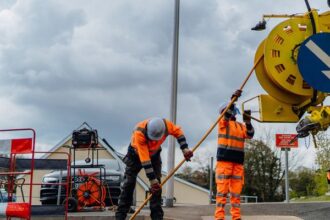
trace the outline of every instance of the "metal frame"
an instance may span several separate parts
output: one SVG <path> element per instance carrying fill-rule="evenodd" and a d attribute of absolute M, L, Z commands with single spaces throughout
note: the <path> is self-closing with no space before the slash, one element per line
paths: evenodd
<path fill-rule="evenodd" d="M 77 196 L 75 192 L 74 194 L 74 190 L 77 190 L 78 188 L 75 183 L 76 179 L 77 176 L 81 176 L 78 174 L 76 174 L 76 169 L 91 168 L 97 168 L 100 170 L 98 176 L 101 183 L 101 185 L 105 186 L 104 181 L 105 183 L 106 177 L 106 170 L 105 165 L 100 165 L 99 162 L 99 151 L 102 150 L 107 150 L 103 147 L 99 147 L 99 144 L 95 147 L 90 146 L 90 147 L 81 148 L 77 148 L 72 145 L 65 145 L 64 147 L 70 148 L 69 149 L 69 154 L 73 157 L 72 161 L 73 163 L 71 167 L 73 168 L 73 173 L 70 179 L 71 179 L 72 183 L 71 181 L 70 197 L 77 199 Z M 91 151 L 91 164 L 89 165 L 76 165 L 76 151 Z M 79 209 L 79 203 L 77 211 L 80 211 L 84 209 Z M 102 210 L 102 204 L 100 204 L 101 209 L 99 210 Z M 81 184 L 83 183 L 78 183 Z M 88 153 L 89 156 L 89 152 Z"/>
<path fill-rule="evenodd" d="M 57 152 L 41 151 L 37 151 L 39 152 L 35 152 L 35 154 L 62 154 L 67 156 L 67 180 L 66 182 L 62 182 L 62 178 L 63 177 L 59 178 L 59 183 L 33 183 L 33 185 L 58 185 L 58 194 L 60 194 L 60 197 L 59 195 L 58 200 L 57 205 L 61 205 L 59 204 L 61 193 L 61 187 L 64 186 L 66 187 L 66 191 L 65 206 L 65 220 L 69 219 L 68 218 L 68 204 L 69 192 L 70 192 L 72 187 L 71 168 L 71 154 L 66 152 Z M 49 160 L 51 160 L 50 158 Z"/>
<path fill-rule="evenodd" d="M 16 176 L 21 175 L 30 175 L 30 181 L 26 183 L 24 178 L 23 183 L 19 184 L 20 186 L 23 202 L 28 204 L 29 209 L 28 210 L 29 216 L 25 219 L 30 220 L 31 218 L 33 206 L 32 207 L 33 191 L 33 186 L 40 185 L 47 185 L 47 183 L 34 183 L 34 170 L 39 168 L 35 168 L 36 163 L 35 154 L 45 154 L 50 153 L 61 154 L 65 154 L 67 157 L 67 163 L 68 181 L 59 183 L 51 183 L 51 185 L 64 185 L 68 189 L 70 189 L 71 169 L 71 154 L 64 152 L 49 152 L 43 151 L 35 152 L 35 145 L 36 133 L 34 129 L 28 128 L 23 128 L 21 129 L 6 129 L 0 130 L 0 132 L 13 132 L 32 131 L 32 138 L 31 136 L 32 142 L 31 151 L 27 153 L 14 153 L 10 152 L 9 161 L 9 172 L 1 172 L 0 175 L 9 177 L 8 178 L 7 182 L 1 183 L 3 185 L 8 187 L 8 195 L 9 199 L 13 197 L 13 193 L 14 189 L 17 184 Z M 27 159 L 28 161 L 28 166 L 23 166 L 25 171 L 16 171 L 16 166 L 17 158 L 16 156 L 21 154 L 24 155 L 26 154 L 31 155 L 31 159 Z M 24 193 L 22 187 L 24 186 L 29 186 L 29 197 L 28 202 L 25 202 L 25 198 Z M 66 203 L 64 209 L 65 216 L 65 220 L 67 220 L 68 201 Z M 69 190 L 66 190 L 66 198 L 68 198 L 68 194 Z M 7 219 L 11 219 L 11 217 L 7 217 Z M 31 168 L 29 169 L 25 167 Z"/>
<path fill-rule="evenodd" d="M 29 207 L 28 213 L 29 211 L 29 215 L 26 220 L 30 220 L 31 218 L 32 197 L 33 183 L 35 156 L 35 143 L 36 133 L 34 129 L 30 128 L 21 128 L 19 129 L 1 129 L 0 132 L 12 132 L 27 131 L 31 131 L 32 133 L 32 141 L 31 152 L 27 153 L 21 153 L 22 154 L 31 154 L 31 163 L 30 170 L 26 172 L 15 172 L 15 169 L 16 155 L 20 153 L 14 153 L 10 152 L 10 163 L 9 172 L 1 172 L 0 175 L 7 176 L 8 178 L 8 198 L 11 199 L 13 195 L 13 192 L 15 181 L 12 179 L 16 176 L 22 174 L 28 175 L 30 176 L 29 189 L 29 199 L 28 203 Z M 8 220 L 12 217 L 7 217 Z"/>

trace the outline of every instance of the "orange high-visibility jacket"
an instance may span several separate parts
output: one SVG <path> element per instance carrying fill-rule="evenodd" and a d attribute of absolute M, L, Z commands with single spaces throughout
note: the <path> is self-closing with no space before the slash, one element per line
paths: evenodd
<path fill-rule="evenodd" d="M 217 157 L 217 161 L 225 161 L 238 163 L 243 165 L 244 159 L 244 149 L 245 139 L 249 139 L 253 137 L 254 133 L 254 130 L 251 124 L 250 129 L 247 129 L 245 125 L 241 123 L 231 120 L 227 120 L 223 119 L 219 121 L 218 132 L 218 144 Z"/>
<path fill-rule="evenodd" d="M 330 170 L 328 170 L 327 173 L 327 179 L 329 185 L 330 183 Z"/>
<path fill-rule="evenodd" d="M 133 132 L 131 139 L 131 145 L 135 150 L 138 155 L 142 165 L 144 168 L 149 179 L 155 179 L 154 172 L 151 163 L 151 157 L 155 154 L 160 151 L 161 145 L 166 139 L 167 135 L 173 135 L 177 140 L 180 145 L 180 148 L 183 149 L 188 147 L 184 134 L 181 128 L 170 121 L 163 118 L 165 124 L 165 128 L 166 128 L 164 136 L 159 140 L 155 141 L 148 139 L 147 134 L 147 125 L 149 118 L 137 124 Z"/>

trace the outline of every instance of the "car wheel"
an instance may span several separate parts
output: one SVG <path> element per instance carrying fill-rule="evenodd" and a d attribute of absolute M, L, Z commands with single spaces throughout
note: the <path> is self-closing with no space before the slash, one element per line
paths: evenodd
<path fill-rule="evenodd" d="M 78 201 L 74 198 L 70 197 L 70 198 L 64 200 L 63 203 L 64 207 L 65 206 L 67 201 L 68 203 L 68 210 L 66 211 L 71 212 L 76 212 L 77 210 L 78 205 Z"/>

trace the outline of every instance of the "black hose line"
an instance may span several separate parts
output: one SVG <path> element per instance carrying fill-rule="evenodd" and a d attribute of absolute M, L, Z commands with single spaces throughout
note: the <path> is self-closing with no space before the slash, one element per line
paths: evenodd
<path fill-rule="evenodd" d="M 313 32 L 313 34 L 316 34 L 316 26 L 314 16 L 313 16 L 311 8 L 309 3 L 308 0 L 305 0 L 306 6 L 308 10 L 310 19 L 311 21 Z M 328 0 L 328 3 L 330 3 L 330 0 Z"/>

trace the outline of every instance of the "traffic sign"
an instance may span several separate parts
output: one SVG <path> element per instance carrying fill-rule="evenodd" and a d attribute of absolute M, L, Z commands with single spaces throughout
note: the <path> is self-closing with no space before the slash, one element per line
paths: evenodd
<path fill-rule="evenodd" d="M 301 44 L 298 55 L 298 67 L 301 74 L 304 80 L 313 88 L 320 91 L 325 92 L 330 92 L 330 33 L 318 33 L 308 38 Z"/>
<path fill-rule="evenodd" d="M 298 139 L 295 137 L 298 135 L 294 134 L 276 134 L 276 146 L 282 148 L 297 148 L 298 146 Z"/>

